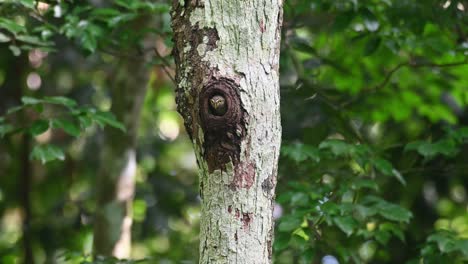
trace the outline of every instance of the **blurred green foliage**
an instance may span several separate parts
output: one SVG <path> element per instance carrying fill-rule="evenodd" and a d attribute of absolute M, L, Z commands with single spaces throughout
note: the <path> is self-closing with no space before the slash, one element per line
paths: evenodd
<path fill-rule="evenodd" d="M 31 136 L 39 136 L 50 130 L 48 128 L 61 129 L 66 133 L 72 136 L 76 137 L 80 135 L 80 129 L 84 130 L 96 122 L 101 127 L 108 125 L 125 131 L 125 127 L 121 123 L 117 121 L 112 113 L 101 111 L 88 107 L 77 107 L 77 103 L 73 100 L 69 98 L 59 96 L 51 97 L 46 97 L 40 99 L 25 96 L 21 98 L 22 105 L 17 106 L 9 109 L 4 117 L 0 117 L 0 137 L 10 136 L 11 134 L 20 133 L 28 134 Z M 31 150 L 30 158 L 39 160 L 43 163 L 55 160 L 65 160 L 65 155 L 61 149 L 51 144 L 37 145 Z M 11 115 L 23 111 L 31 110 L 32 107 L 33 112 L 28 114 L 37 116 L 36 120 L 28 120 L 31 124 L 25 126 L 25 118 L 17 117 L 16 120 L 21 120 L 22 122 L 16 126 L 8 122 L 8 119 L 15 120 Z M 44 111 L 45 105 L 59 105 L 66 108 L 65 112 L 61 113 L 54 109 L 54 116 L 48 116 Z M 80 126 L 75 125 L 78 122 Z"/>
<path fill-rule="evenodd" d="M 279 220 L 275 246 L 278 263 L 320 263 L 324 255 L 333 255 L 342 263 L 461 263 L 468 260 L 467 250 L 468 228 L 466 221 L 466 188 L 468 181 L 464 159 L 467 155 L 466 142 L 468 79 L 466 75 L 468 50 L 466 1 L 304 1 L 285 1 L 285 18 L 281 59 L 282 111 L 284 132 L 278 194 L 278 202 L 283 206 L 283 216 Z"/>
<path fill-rule="evenodd" d="M 463 263 L 468 261 L 468 178 L 466 161 L 468 157 L 468 17 L 466 1 L 354 0 L 284 0 L 284 20 L 280 58 L 283 142 L 278 174 L 277 201 L 274 214 L 277 219 L 274 249 L 276 263 L 326 263 L 324 256 L 333 256 L 341 263 Z M 200 213 L 195 159 L 181 119 L 175 111 L 172 72 L 169 2 L 136 0 L 120 1 L 5 1 L 0 1 L 0 167 L 4 177 L 0 177 L 0 263 L 21 263 L 23 256 L 24 187 L 20 176 L 26 163 L 34 173 L 28 191 L 31 203 L 29 228 L 35 260 L 39 263 L 196 263 L 198 252 L 198 222 Z M 133 214 L 133 239 L 132 260 L 120 261 L 110 258 L 91 259 L 95 175 L 98 167 L 97 151 L 102 145 L 102 125 L 124 129 L 109 111 L 111 103 L 107 79 L 112 78 L 113 67 L 125 59 L 139 59 L 145 51 L 142 44 L 149 35 L 156 38 L 149 91 L 145 98 L 138 135 L 138 172 Z M 32 138 L 25 160 L 23 134 Z M 152 21 L 148 28 L 137 26 L 148 19 Z M 28 157 L 45 162 L 57 159 L 64 161 L 43 164 Z"/>

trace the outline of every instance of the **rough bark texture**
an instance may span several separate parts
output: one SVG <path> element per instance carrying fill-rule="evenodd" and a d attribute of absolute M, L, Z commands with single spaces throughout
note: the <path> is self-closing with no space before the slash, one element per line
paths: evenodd
<path fill-rule="evenodd" d="M 137 135 L 138 122 L 144 97 L 146 92 L 149 75 L 149 70 L 144 59 L 140 61 L 122 61 L 115 75 L 112 76 L 112 112 L 116 115 L 117 119 L 123 123 L 127 129 L 126 133 L 114 128 L 106 128 L 105 135 L 105 143 L 101 155 L 101 165 L 96 186 L 97 204 L 94 226 L 94 255 L 114 256 L 120 258 L 129 258 L 131 246 L 132 204 L 134 193 L 136 172 L 137 168 L 135 144 Z"/>
<path fill-rule="evenodd" d="M 186 128 L 193 142 L 200 171 L 200 193 L 202 200 L 202 210 L 200 240 L 200 263 L 270 263 L 273 231 L 272 211 L 281 133 L 279 106 L 278 64 L 279 54 L 280 30 L 282 19 L 282 0 L 180 0 L 174 2 L 172 15 L 175 47 L 174 54 L 177 69 L 177 98 L 178 110 L 184 118 Z"/>

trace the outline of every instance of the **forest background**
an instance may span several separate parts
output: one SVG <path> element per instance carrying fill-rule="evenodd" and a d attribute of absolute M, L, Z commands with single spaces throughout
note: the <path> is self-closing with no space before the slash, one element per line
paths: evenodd
<path fill-rule="evenodd" d="M 280 63 L 282 146 L 278 175 L 274 252 L 274 263 L 370 263 L 463 263 L 468 260 L 468 108 L 468 1 L 352 0 L 285 0 Z M 114 219 L 131 218 L 133 224 L 126 234 L 132 246 L 114 254 L 132 259 L 125 262 L 172 263 L 195 263 L 198 258 L 199 206 L 197 169 L 192 147 L 176 109 L 169 2 L 136 0 L 44 1 L 27 0 L 3 1 L 0 7 L 0 263 L 116 263 L 112 257 L 91 260 L 93 240 L 106 235 L 92 229 L 99 224 L 99 212 L 108 188 L 107 175 L 122 168 L 134 171 L 135 186 L 127 185 L 129 211 L 114 211 Z"/>

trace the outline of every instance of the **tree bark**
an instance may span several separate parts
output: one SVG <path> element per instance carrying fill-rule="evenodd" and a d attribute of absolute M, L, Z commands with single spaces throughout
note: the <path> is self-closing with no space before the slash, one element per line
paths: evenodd
<path fill-rule="evenodd" d="M 131 247 L 132 205 L 135 186 L 135 179 L 137 167 L 136 156 L 136 140 L 141 108 L 148 84 L 149 74 L 149 68 L 146 64 L 146 60 L 142 58 L 141 60 L 123 60 L 112 77 L 112 104 L 111 111 L 115 114 L 117 119 L 125 125 L 127 133 L 113 128 L 105 128 L 105 143 L 101 155 L 101 162 L 96 187 L 97 205 L 94 223 L 94 255 L 114 256 L 118 258 L 129 258 Z"/>
<path fill-rule="evenodd" d="M 270 263 L 273 234 L 273 224 L 272 213 L 281 135 L 278 74 L 280 31 L 282 20 L 282 0 L 255 0 L 245 1 L 223 0 L 180 0 L 174 2 L 172 16 L 174 36 L 174 54 L 176 65 L 177 97 L 178 112 L 183 116 L 186 129 L 193 143 L 199 168 L 202 209 L 200 239 L 200 263 Z"/>

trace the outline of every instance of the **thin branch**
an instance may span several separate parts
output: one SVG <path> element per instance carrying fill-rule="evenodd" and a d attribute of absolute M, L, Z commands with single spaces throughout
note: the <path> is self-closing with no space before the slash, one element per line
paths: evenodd
<path fill-rule="evenodd" d="M 430 172 L 442 172 L 461 171 L 465 171 L 468 167 L 468 165 L 459 165 L 461 166 L 442 167 L 438 168 L 434 167 L 419 167 L 409 168 L 404 170 L 400 170 L 400 173 L 404 174 L 411 173 Z"/>
<path fill-rule="evenodd" d="M 124 53 L 120 52 L 118 53 L 114 51 L 101 48 L 98 49 L 98 50 L 103 53 L 110 55 L 117 58 L 133 60 L 134 61 L 141 61 L 143 58 L 143 56 L 139 55 L 135 55 L 128 53 Z"/>
<path fill-rule="evenodd" d="M 388 72 L 388 73 L 385 77 L 384 81 L 382 82 L 373 89 L 376 89 L 383 88 L 389 81 L 393 75 L 395 73 L 403 67 L 419 68 L 424 67 L 435 67 L 439 68 L 450 67 L 459 66 L 463 65 L 468 64 L 468 61 L 466 57 L 463 61 L 458 62 L 448 63 L 442 64 L 429 62 L 425 63 L 419 63 L 412 60 L 408 62 L 401 63 Z"/>
<path fill-rule="evenodd" d="M 395 73 L 403 67 L 407 66 L 410 64 L 407 62 L 403 63 L 401 63 L 396 66 L 389 71 L 382 82 L 375 87 L 374 90 L 382 88 L 389 82 L 394 73 Z"/>
<path fill-rule="evenodd" d="M 370 89 L 364 89 L 365 95 L 363 96 L 368 96 L 369 94 L 373 94 L 387 85 L 393 75 L 402 68 L 404 67 L 417 68 L 428 67 L 443 68 L 454 67 L 468 64 L 468 58 L 466 58 L 462 61 L 449 63 L 444 63 L 422 62 L 417 62 L 413 60 L 407 61 L 409 62 L 404 62 L 400 63 L 390 70 L 386 75 L 383 81 L 374 87 Z M 340 107 L 345 108 L 352 104 L 360 99 L 360 97 L 354 98 L 342 104 Z"/>
<path fill-rule="evenodd" d="M 153 49 L 156 55 L 163 63 L 162 68 L 163 70 L 166 74 L 172 81 L 175 84 L 177 84 L 174 77 L 171 75 L 167 69 L 167 68 L 171 68 L 169 63 L 158 51 L 156 47 Z"/>
<path fill-rule="evenodd" d="M 141 61 L 144 57 L 144 55 L 135 55 L 127 53 L 127 54 L 121 52 L 117 53 L 111 50 L 99 49 L 100 52 L 105 53 L 118 58 L 128 59 L 136 61 Z M 156 48 L 153 48 L 153 50 L 157 56 L 157 57 L 161 59 L 163 63 L 163 65 L 159 65 L 174 84 L 176 84 L 175 78 L 172 76 L 166 68 L 171 68 L 169 63 L 165 58 L 160 55 Z M 143 54 L 146 51 L 142 51 Z"/>
<path fill-rule="evenodd" d="M 443 64 L 435 63 L 415 63 L 413 62 L 408 65 L 411 67 L 415 67 L 413 68 L 422 67 L 439 67 L 437 68 L 452 67 L 459 66 L 463 65 L 468 64 L 468 60 L 466 57 L 463 61 L 450 63 Z"/>

